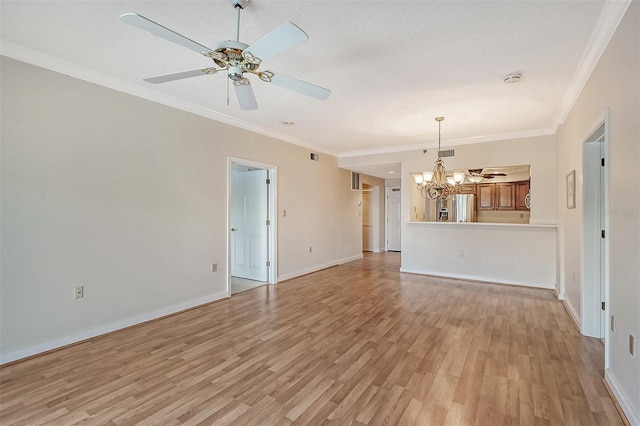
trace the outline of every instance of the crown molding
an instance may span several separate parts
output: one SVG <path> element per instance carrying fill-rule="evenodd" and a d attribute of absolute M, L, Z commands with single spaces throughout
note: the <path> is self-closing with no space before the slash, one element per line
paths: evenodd
<path fill-rule="evenodd" d="M 543 136 L 555 135 L 555 130 L 550 128 L 537 129 L 473 137 L 445 140 L 441 141 L 441 147 L 445 147 L 483 143 L 514 139 L 518 139 Z M 438 141 L 426 143 L 389 147 L 365 150 L 353 151 L 341 153 L 338 158 L 343 158 L 356 157 L 370 155 L 389 154 L 416 150 L 420 150 L 438 147 Z"/>
<path fill-rule="evenodd" d="M 609 43 L 632 1 L 633 0 L 609 0 L 605 2 L 602 10 L 590 39 L 584 51 L 578 66 L 574 74 L 556 113 L 553 125 L 554 133 L 565 122 L 574 105 Z"/>
<path fill-rule="evenodd" d="M 141 85 L 129 82 L 105 73 L 51 56 L 35 50 L 0 39 L 0 54 L 7 57 L 98 85 L 197 115 L 254 133 L 260 134 L 269 137 L 308 149 L 336 157 L 338 153 L 328 149 L 291 136 L 279 133 L 263 127 L 215 111 L 159 92 Z"/>

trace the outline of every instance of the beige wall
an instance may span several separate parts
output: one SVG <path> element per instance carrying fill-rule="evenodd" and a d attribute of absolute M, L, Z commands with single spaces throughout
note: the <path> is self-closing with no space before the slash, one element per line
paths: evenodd
<path fill-rule="evenodd" d="M 1 64 L 2 117 L 1 200 L 1 352 L 3 362 L 158 316 L 226 296 L 227 258 L 227 165 L 229 156 L 277 165 L 278 237 L 278 270 L 281 280 L 361 256 L 360 193 L 350 190 L 350 172 L 338 168 L 336 158 L 323 154 L 319 162 L 309 161 L 309 150 L 3 57 Z M 73 301 L 72 289 L 83 284 L 85 298 Z M 211 262 L 218 262 L 218 272 L 211 273 Z"/>
<path fill-rule="evenodd" d="M 610 115 L 609 128 L 609 153 L 607 171 L 609 175 L 609 210 L 606 214 L 609 225 L 610 260 L 609 265 L 609 312 L 616 317 L 616 331 L 610 334 L 607 379 L 633 423 L 640 422 L 640 360 L 638 343 L 640 335 L 640 160 L 640 82 L 639 54 L 640 50 L 640 17 L 638 1 L 633 1 L 568 117 L 558 132 L 558 214 L 559 220 L 560 278 L 567 302 L 578 318 L 585 314 L 581 309 L 581 283 L 585 278 L 581 276 L 583 208 L 582 165 L 583 143 L 608 110 Z M 565 174 L 576 169 L 576 209 L 566 210 L 564 193 Z M 636 355 L 632 356 L 628 351 L 629 335 L 636 336 Z"/>

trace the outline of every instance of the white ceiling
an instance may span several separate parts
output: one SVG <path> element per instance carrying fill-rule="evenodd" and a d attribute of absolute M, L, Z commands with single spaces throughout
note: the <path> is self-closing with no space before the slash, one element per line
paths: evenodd
<path fill-rule="evenodd" d="M 590 52 L 601 50 L 608 40 L 602 29 L 608 23 L 605 0 L 512 1 L 303 1 L 252 0 L 241 16 L 240 41 L 250 44 L 287 19 L 306 31 L 310 40 L 264 63 L 260 69 L 270 69 L 332 89 L 331 97 L 323 102 L 253 79 L 252 83 L 260 109 L 241 112 L 232 93 L 230 105 L 226 106 L 226 78 L 222 73 L 156 85 L 143 82 L 143 78 L 212 65 L 206 57 L 119 21 L 119 14 L 134 11 L 198 42 L 209 46 L 235 36 L 235 11 L 227 0 L 207 1 L 1 1 L 1 53 L 177 107 L 335 155 L 401 150 L 437 141 L 436 115 L 447 117 L 442 124 L 443 141 L 474 141 L 552 133 L 563 119 L 589 73 Z M 524 76 L 519 84 L 504 84 L 503 76 L 516 70 Z M 283 119 L 294 121 L 294 126 L 282 126 Z"/>

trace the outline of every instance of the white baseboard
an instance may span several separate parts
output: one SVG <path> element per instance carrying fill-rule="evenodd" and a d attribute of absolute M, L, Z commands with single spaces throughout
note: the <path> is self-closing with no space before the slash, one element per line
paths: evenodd
<path fill-rule="evenodd" d="M 118 330 L 176 313 L 228 297 L 226 291 L 224 291 L 182 303 L 127 319 L 89 329 L 60 338 L 19 349 L 0 354 L 0 365 L 15 361 L 82 341 Z"/>
<path fill-rule="evenodd" d="M 614 395 L 618 403 L 626 416 L 631 426 L 640 426 L 640 416 L 634 410 L 629 400 L 626 396 L 619 384 L 619 383 L 610 369 L 605 369 L 605 379 L 610 388 Z"/>
<path fill-rule="evenodd" d="M 521 286 L 538 288 L 549 289 L 555 289 L 555 284 L 551 283 L 543 283 L 508 280 L 498 278 L 477 276 L 455 274 L 435 272 L 412 268 L 401 267 L 400 272 L 434 276 L 448 278 L 467 280 L 498 284 L 503 284 Z"/>
<path fill-rule="evenodd" d="M 559 301 L 561 301 L 565 300 L 565 295 L 564 293 L 560 293 L 557 289 L 554 289 L 554 294 Z"/>
<path fill-rule="evenodd" d="M 352 256 L 345 258 L 336 260 L 325 264 L 317 265 L 301 270 L 291 273 L 278 276 L 278 282 L 284 281 L 318 271 L 324 269 L 339 265 L 353 261 L 358 260 L 363 258 L 363 253 L 358 253 L 360 254 Z"/>
<path fill-rule="evenodd" d="M 575 309 L 572 305 L 567 299 L 562 299 L 562 303 L 563 303 L 572 320 L 578 329 L 578 331 L 582 334 L 581 324 L 580 320 L 579 315 L 578 316 Z"/>

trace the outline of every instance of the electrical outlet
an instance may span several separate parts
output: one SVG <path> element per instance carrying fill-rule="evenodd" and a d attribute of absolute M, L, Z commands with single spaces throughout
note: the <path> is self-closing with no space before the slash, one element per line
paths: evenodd
<path fill-rule="evenodd" d="M 286 217 L 287 215 L 287 211 L 285 210 L 283 210 L 283 217 Z"/>
<path fill-rule="evenodd" d="M 635 340 L 633 335 L 629 335 L 629 351 L 632 356 L 634 355 L 635 351 Z"/>
<path fill-rule="evenodd" d="M 610 326 L 610 330 L 613 332 L 615 332 L 615 316 L 613 315 L 611 315 Z"/>
<path fill-rule="evenodd" d="M 218 267 L 217 263 L 212 263 L 212 272 L 216 272 Z"/>
<path fill-rule="evenodd" d="M 458 255 L 460 257 L 464 257 L 464 250 L 459 250 Z"/>
<path fill-rule="evenodd" d="M 74 299 L 79 299 L 84 297 L 84 295 L 83 286 L 79 286 L 74 288 Z"/>

